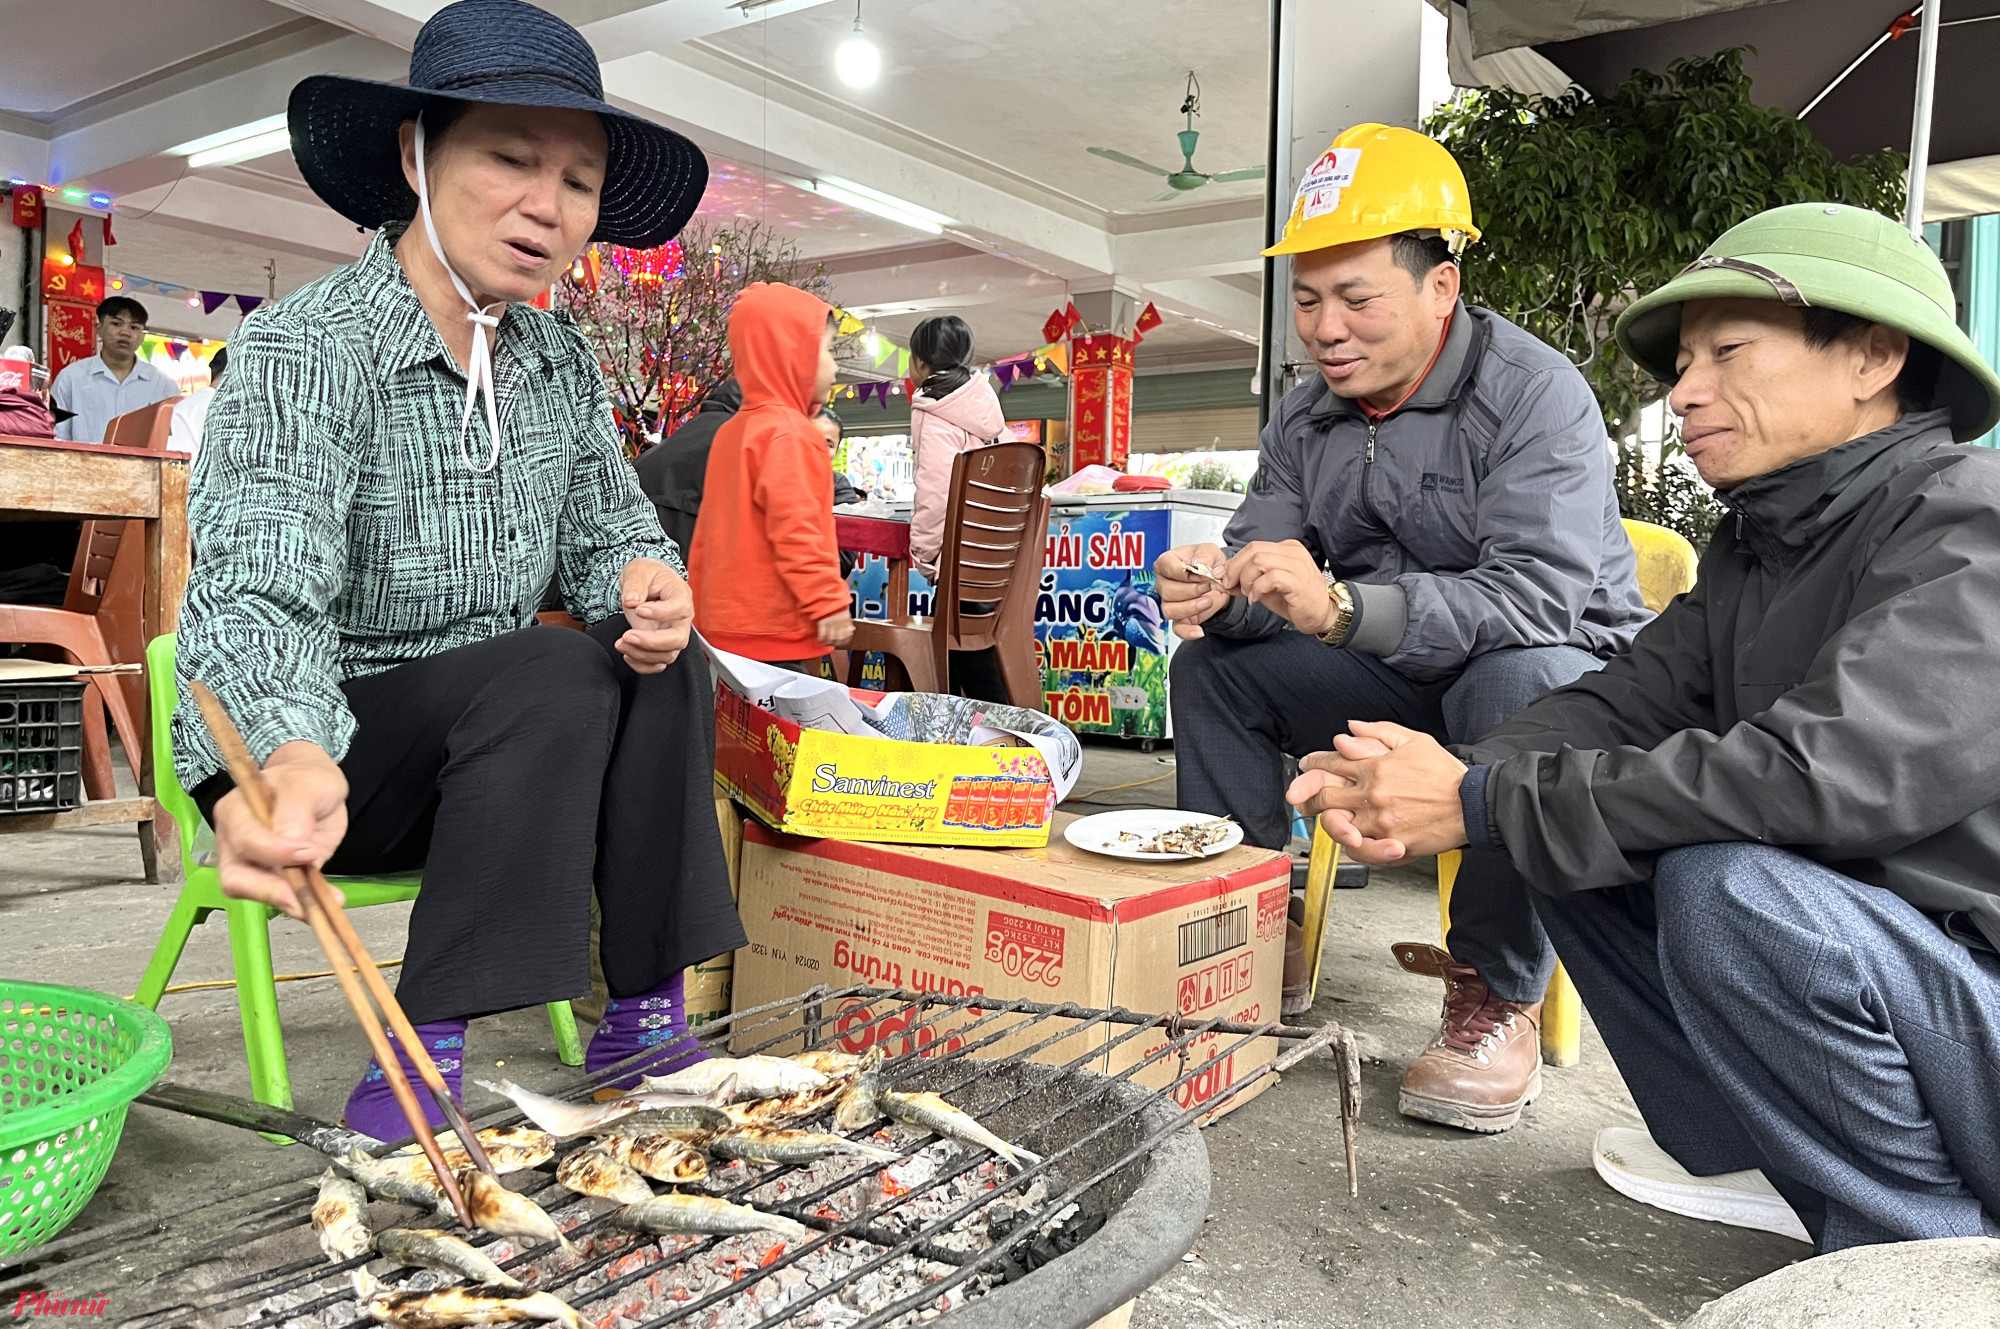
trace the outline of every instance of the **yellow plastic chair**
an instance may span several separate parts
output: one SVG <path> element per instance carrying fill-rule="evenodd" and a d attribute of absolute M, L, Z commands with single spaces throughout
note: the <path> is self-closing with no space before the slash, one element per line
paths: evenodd
<path fill-rule="evenodd" d="M 1627 518 L 1623 524 L 1637 554 L 1639 584 L 1646 607 L 1656 613 L 1695 584 L 1698 558 L 1691 542 L 1668 528 Z M 1544 1062 L 1553 1067 L 1569 1067 L 1580 1059 L 1581 1000 L 1560 961 L 1544 995 L 1540 1035 Z M 1312 852 L 1307 881 L 1306 933 L 1312 957 L 1312 992 L 1316 996 L 1327 906 L 1340 846 L 1315 822 Z M 1438 855 L 1440 946 L 1449 930 L 1449 900 L 1463 857 L 1457 850 Z"/>
<path fill-rule="evenodd" d="M 193 848 L 203 820 L 191 796 L 180 786 L 174 765 L 169 722 L 177 702 L 175 674 L 176 637 L 170 634 L 156 639 L 147 648 L 146 664 L 152 720 L 152 743 L 157 801 L 177 822 L 185 883 L 133 1000 L 154 1010 L 171 980 L 193 928 L 218 911 L 226 917 L 253 1096 L 260 1102 L 288 1109 L 294 1105 L 278 1010 L 268 926 L 277 911 L 259 902 L 223 896 L 217 870 L 197 861 Z M 415 899 L 419 892 L 420 876 L 413 874 L 385 878 L 331 877 L 349 909 Z M 559 1058 L 565 1065 L 581 1065 L 585 1055 L 569 1002 L 547 1004 Z"/>

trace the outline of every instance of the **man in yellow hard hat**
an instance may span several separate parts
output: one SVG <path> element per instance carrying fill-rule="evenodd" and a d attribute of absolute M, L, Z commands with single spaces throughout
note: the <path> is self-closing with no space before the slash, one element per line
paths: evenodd
<path fill-rule="evenodd" d="M 1409 130 L 1364 123 L 1341 134 L 1303 177 L 1282 242 L 1265 253 L 1293 255 L 1294 323 L 1319 372 L 1278 403 L 1260 441 L 1260 469 L 1221 543 L 1174 548 L 1156 561 L 1156 588 L 1185 645 L 1173 656 L 1171 693 L 1182 806 L 1235 817 L 1251 842 L 1275 848 L 1288 842 L 1282 758 L 1329 747 L 1351 720 L 1390 720 L 1452 740 L 1472 741 L 1542 695 L 1623 652 L 1648 616 L 1637 588 L 1634 553 L 1620 522 L 1605 431 L 1588 383 L 1560 353 L 1497 315 L 1462 303 L 1457 255 L 1478 237 L 1462 172 L 1442 145 Z M 1539 1009 L 1555 960 L 1521 878 L 1503 852 L 1469 851 L 1452 897 L 1447 949 L 1406 942 L 1393 948 L 1404 967 L 1446 981 L 1440 1030 L 1404 1077 L 1399 1107 L 1407 1114 L 1483 1133 L 1506 1131 L 1540 1091 Z"/>

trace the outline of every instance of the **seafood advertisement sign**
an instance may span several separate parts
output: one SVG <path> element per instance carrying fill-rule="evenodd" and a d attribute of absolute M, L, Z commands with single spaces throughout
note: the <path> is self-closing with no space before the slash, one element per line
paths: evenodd
<path fill-rule="evenodd" d="M 1172 512 L 1163 508 L 1142 510 L 1088 510 L 1051 517 L 1035 611 L 1035 631 L 1047 713 L 1075 732 L 1155 739 L 1166 735 L 1169 634 L 1154 587 L 1153 560 L 1172 546 Z M 849 578 L 856 618 L 887 618 L 887 563 L 880 556 L 864 557 Z M 931 617 L 932 585 L 913 569 L 910 573 L 908 613 Z M 862 686 L 881 687 L 884 664 L 873 652 L 863 663 Z"/>
<path fill-rule="evenodd" d="M 808 985 L 899 987 L 962 999 L 1023 1000 L 1168 1013 L 1197 1022 L 1215 1017 L 1250 1024 L 1277 1018 L 1285 930 L 1265 925 L 1274 911 L 1281 921 L 1291 873 L 1288 857 L 1245 845 L 1204 861 L 1140 862 L 1103 858 L 1054 837 L 1046 850 L 989 852 L 793 839 L 749 823 L 744 829 L 739 910 L 754 942 L 736 954 L 734 1005 L 740 1011 L 791 995 Z M 972 1050 L 975 1056 L 1005 1057 L 1049 1038 L 1050 1026 L 1011 1036 L 974 1002 L 958 1011 L 855 996 L 824 1006 L 838 1049 L 859 1054 L 879 1046 L 890 1056 Z M 1165 1033 L 1099 1023 L 1033 1050 L 1031 1060 L 1059 1064 L 1086 1057 L 1088 1068 L 1118 1075 L 1166 1044 Z M 1195 1049 L 1207 1066 L 1178 1091 L 1181 1107 L 1195 1109 L 1272 1059 L 1274 1040 L 1212 1034 Z M 1137 1083 L 1158 1087 L 1180 1073 L 1170 1058 L 1136 1072 Z M 1258 1092 L 1254 1086 L 1227 1103 L 1232 1109 Z M 778 1031 L 762 1026 L 754 1036 L 761 1043 Z"/>

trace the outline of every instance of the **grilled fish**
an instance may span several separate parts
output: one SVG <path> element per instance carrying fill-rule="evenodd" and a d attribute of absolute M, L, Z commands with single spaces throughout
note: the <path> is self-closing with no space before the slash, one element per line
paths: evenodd
<path fill-rule="evenodd" d="M 824 1049 L 796 1053 L 789 1059 L 835 1080 L 843 1081 L 850 1080 L 861 1072 L 863 1059 L 860 1055 Z"/>
<path fill-rule="evenodd" d="M 575 1253 L 575 1248 L 555 1221 L 531 1199 L 508 1189 L 498 1181 L 468 1166 L 457 1174 L 457 1180 L 475 1224 L 483 1230 L 518 1241 L 533 1244 L 556 1241 L 566 1253 Z"/>
<path fill-rule="evenodd" d="M 375 1246 L 379 1253 L 400 1265 L 443 1270 L 456 1274 L 474 1283 L 518 1289 L 524 1285 L 462 1239 L 437 1229 L 392 1228 L 377 1234 Z"/>
<path fill-rule="evenodd" d="M 338 1263 L 366 1254 L 376 1245 L 369 1224 L 367 1192 L 359 1183 L 329 1168 L 319 1180 L 317 1200 L 311 1212 L 311 1224 L 323 1252 L 331 1262 Z"/>
<path fill-rule="evenodd" d="M 644 1110 L 623 1115 L 589 1131 L 596 1136 L 617 1135 L 635 1137 L 650 1134 L 664 1134 L 698 1147 L 717 1134 L 734 1128 L 735 1124 L 721 1109 L 708 1106 L 687 1106 Z"/>
<path fill-rule="evenodd" d="M 810 1236 L 809 1228 L 791 1219 L 709 1197 L 675 1194 L 662 1196 L 618 1210 L 609 1220 L 612 1225 L 654 1234 L 729 1234 L 759 1231 L 774 1231 L 795 1242 Z"/>
<path fill-rule="evenodd" d="M 1041 1156 L 1009 1144 L 935 1093 L 911 1093 L 883 1088 L 876 1095 L 877 1105 L 884 1114 L 897 1121 L 963 1143 L 985 1148 L 1005 1158 L 1019 1170 L 1041 1161 Z"/>
<path fill-rule="evenodd" d="M 372 1195 L 427 1209 L 442 1209 L 447 1201 L 427 1158 L 420 1154 L 414 1156 L 396 1155 L 381 1159 L 372 1158 L 357 1149 L 335 1162 L 335 1168 L 363 1186 Z"/>
<path fill-rule="evenodd" d="M 836 1129 L 844 1131 L 858 1130 L 882 1114 L 877 1098 L 881 1090 L 880 1070 L 885 1057 L 879 1048 L 873 1048 L 860 1059 L 857 1074 L 841 1093 L 835 1108 L 833 1120 Z"/>
<path fill-rule="evenodd" d="M 734 1099 L 758 1099 L 779 1098 L 823 1088 L 829 1077 L 792 1059 L 758 1055 L 741 1058 L 716 1058 L 707 1060 L 665 1076 L 643 1077 L 646 1088 L 654 1092 L 693 1095 L 707 1095 L 717 1092 L 732 1076 L 736 1081 Z"/>
<path fill-rule="evenodd" d="M 534 1322 L 553 1323 L 568 1329 L 593 1329 L 577 1311 L 548 1292 L 497 1286 L 455 1286 L 427 1292 L 388 1290 L 363 1270 L 353 1271 L 354 1292 L 364 1312 L 371 1320 L 400 1329 L 448 1329 L 455 1326 L 479 1326 Z"/>
<path fill-rule="evenodd" d="M 622 1163 L 647 1177 L 673 1185 L 694 1185 L 706 1180 L 708 1173 L 707 1161 L 702 1155 L 680 1140 L 664 1134 L 648 1134 L 636 1136 L 605 1136 L 599 1143 Z"/>
<path fill-rule="evenodd" d="M 641 1174 L 621 1160 L 600 1142 L 573 1151 L 562 1160 L 555 1173 L 556 1180 L 570 1190 L 579 1194 L 612 1200 L 627 1205 L 653 1198 L 653 1191 Z"/>
<path fill-rule="evenodd" d="M 783 1127 L 806 1121 L 822 1115 L 834 1106 L 846 1089 L 846 1081 L 831 1080 L 823 1088 L 782 1097 L 757 1100 L 725 1106 L 721 1109 L 740 1126 L 769 1127 Z"/>
<path fill-rule="evenodd" d="M 549 1133 L 526 1126 L 484 1128 L 477 1131 L 476 1136 L 498 1174 L 506 1174 L 538 1167 L 554 1157 L 556 1140 Z M 448 1165 L 454 1172 L 470 1161 L 470 1155 L 462 1148 L 455 1132 L 448 1130 L 437 1134 L 436 1139 Z M 398 1151 L 395 1157 L 420 1154 L 420 1147 L 414 1143 Z"/>
<path fill-rule="evenodd" d="M 740 1129 L 716 1136 L 706 1147 L 716 1157 L 777 1165 L 810 1163 L 837 1154 L 854 1155 L 880 1162 L 892 1162 L 902 1156 L 900 1152 L 836 1135 L 795 1130 L 751 1127 Z"/>

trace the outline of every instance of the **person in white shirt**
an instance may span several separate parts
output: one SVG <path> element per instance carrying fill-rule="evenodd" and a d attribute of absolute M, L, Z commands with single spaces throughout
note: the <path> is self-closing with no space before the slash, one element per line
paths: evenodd
<path fill-rule="evenodd" d="M 112 296 L 99 303 L 95 312 L 99 354 L 72 363 L 59 374 L 52 388 L 52 403 L 59 413 L 70 413 L 56 424 L 56 437 L 61 440 L 101 442 L 113 418 L 179 395 L 178 387 L 168 376 L 138 357 L 137 352 L 147 333 L 148 314 L 144 306 L 130 297 Z"/>
<path fill-rule="evenodd" d="M 209 406 L 226 366 L 226 346 L 217 350 L 208 364 L 209 383 L 176 403 L 171 413 L 168 448 L 194 455 L 198 450 L 202 429 Z"/>

